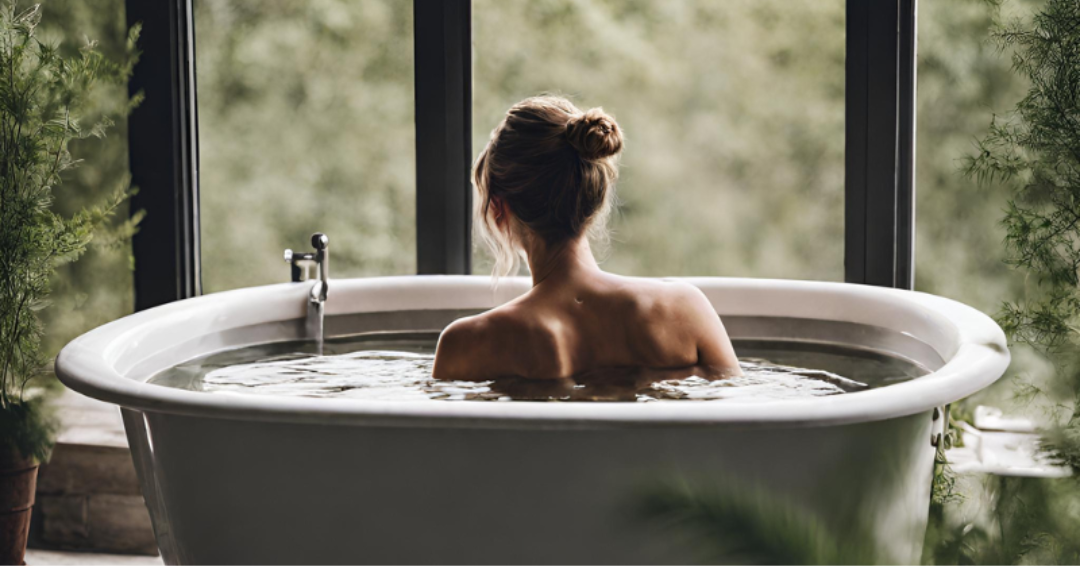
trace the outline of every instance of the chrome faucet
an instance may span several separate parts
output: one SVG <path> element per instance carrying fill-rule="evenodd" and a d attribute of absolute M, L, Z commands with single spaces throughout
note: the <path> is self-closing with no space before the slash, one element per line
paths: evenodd
<path fill-rule="evenodd" d="M 314 279 L 308 298 L 307 321 L 306 325 L 307 335 L 314 340 L 319 355 L 323 354 L 325 304 L 328 294 L 328 266 L 329 262 L 328 245 L 329 238 L 324 233 L 314 233 L 311 238 L 311 243 L 316 252 L 296 252 L 287 248 L 284 253 L 284 261 L 290 264 L 291 270 L 291 281 L 295 283 Z M 312 267 L 315 272 L 312 278 Z"/>

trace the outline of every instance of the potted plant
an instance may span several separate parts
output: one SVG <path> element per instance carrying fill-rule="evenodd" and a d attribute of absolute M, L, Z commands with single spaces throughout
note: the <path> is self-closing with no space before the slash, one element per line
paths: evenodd
<path fill-rule="evenodd" d="M 61 182 L 64 171 L 78 165 L 67 149 L 71 141 L 104 136 L 113 121 L 102 115 L 86 125 L 81 121 L 91 118 L 89 96 L 96 84 L 106 81 L 125 82 L 134 63 L 134 55 L 119 63 L 104 58 L 90 41 L 73 53 L 43 42 L 34 34 L 40 20 L 40 6 L 21 9 L 11 0 L 0 0 L 0 564 L 19 564 L 23 562 L 38 465 L 49 456 L 57 425 L 47 410 L 44 382 L 48 361 L 40 348 L 43 328 L 37 314 L 47 306 L 50 279 L 60 264 L 76 260 L 84 252 L 96 229 L 105 226 L 119 205 L 132 193 L 128 187 L 121 187 L 102 202 L 67 218 L 52 212 L 52 188 Z M 110 227 L 122 236 L 133 233 L 134 222 L 129 221 Z M 129 37 L 129 53 L 134 54 L 135 29 Z"/>

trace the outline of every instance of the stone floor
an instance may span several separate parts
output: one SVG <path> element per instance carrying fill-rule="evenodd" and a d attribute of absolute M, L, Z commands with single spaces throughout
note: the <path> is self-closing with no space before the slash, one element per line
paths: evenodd
<path fill-rule="evenodd" d="M 96 565 L 141 566 L 159 565 L 164 564 L 159 556 L 125 555 L 79 552 L 52 551 L 29 549 L 24 560 L 28 566 L 61 565 Z"/>

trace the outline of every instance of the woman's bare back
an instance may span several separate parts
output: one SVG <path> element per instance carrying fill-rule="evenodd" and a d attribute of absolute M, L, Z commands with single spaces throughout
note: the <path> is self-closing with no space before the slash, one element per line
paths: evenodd
<path fill-rule="evenodd" d="M 681 283 L 622 277 L 602 272 L 590 249 L 589 236 L 601 234 L 612 206 L 624 136 L 615 119 L 598 107 L 582 111 L 564 97 L 544 96 L 528 98 L 510 107 L 472 169 L 476 191 L 475 226 L 493 254 L 493 276 L 513 274 L 523 256 L 533 280 L 533 288 L 521 298 L 480 315 L 454 322 L 441 335 L 433 372 L 436 379 L 489 380 L 500 378 L 535 384 L 543 380 L 583 381 L 585 376 L 671 376 L 674 369 L 702 368 L 706 376 L 739 374 L 739 366 L 726 332 L 709 302 L 697 288 Z"/>
<path fill-rule="evenodd" d="M 554 281 L 543 281 L 517 300 L 482 314 L 456 321 L 441 335 L 433 374 L 437 379 L 482 380 L 509 377 L 540 379 L 568 378 L 617 368 L 654 369 L 705 367 L 717 374 L 738 374 L 738 363 L 722 323 L 701 291 L 686 283 L 623 277 L 592 270 L 582 274 L 569 274 Z"/>

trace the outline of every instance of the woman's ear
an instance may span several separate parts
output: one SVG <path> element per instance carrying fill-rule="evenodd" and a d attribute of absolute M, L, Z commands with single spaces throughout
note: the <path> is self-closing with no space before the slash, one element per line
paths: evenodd
<path fill-rule="evenodd" d="M 502 228 L 508 220 L 508 208 L 504 199 L 497 197 L 492 197 L 490 203 L 491 213 L 496 227 Z"/>

